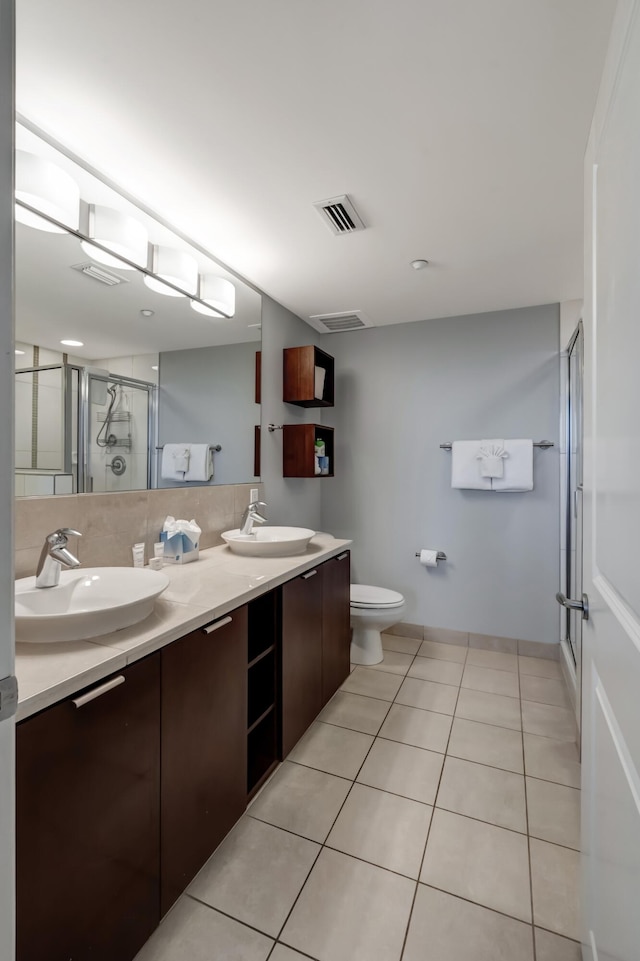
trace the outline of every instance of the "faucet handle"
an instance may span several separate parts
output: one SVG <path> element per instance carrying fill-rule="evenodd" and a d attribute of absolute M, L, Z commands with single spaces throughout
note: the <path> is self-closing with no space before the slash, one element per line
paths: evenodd
<path fill-rule="evenodd" d="M 60 528 L 46 536 L 46 540 L 48 543 L 56 545 L 59 541 L 66 545 L 67 537 L 72 536 L 80 537 L 83 535 L 79 531 L 69 528 Z"/>

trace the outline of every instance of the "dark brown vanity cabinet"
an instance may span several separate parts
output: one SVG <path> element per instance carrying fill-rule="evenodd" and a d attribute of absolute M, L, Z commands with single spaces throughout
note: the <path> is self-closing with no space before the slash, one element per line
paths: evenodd
<path fill-rule="evenodd" d="M 162 867 L 161 914 L 166 912 L 245 810 L 247 791 L 247 610 L 244 606 L 162 649 L 162 686 L 161 863 Z"/>
<path fill-rule="evenodd" d="M 327 703 L 349 674 L 350 666 L 350 553 L 346 551 L 336 557 L 324 562 L 321 566 L 323 580 L 322 629 L 322 706 Z"/>
<path fill-rule="evenodd" d="M 17 958 L 21 961 L 112 961 L 133 958 L 159 922 L 160 738 L 160 654 L 156 654 L 17 725 Z"/>

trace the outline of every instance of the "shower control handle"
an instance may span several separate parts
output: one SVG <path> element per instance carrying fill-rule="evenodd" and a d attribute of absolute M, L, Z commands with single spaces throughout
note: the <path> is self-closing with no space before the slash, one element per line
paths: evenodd
<path fill-rule="evenodd" d="M 556 594 L 556 601 L 567 609 L 582 611 L 582 620 L 589 620 L 589 602 L 587 594 L 583 594 L 581 599 L 571 599 L 566 597 L 561 591 Z"/>

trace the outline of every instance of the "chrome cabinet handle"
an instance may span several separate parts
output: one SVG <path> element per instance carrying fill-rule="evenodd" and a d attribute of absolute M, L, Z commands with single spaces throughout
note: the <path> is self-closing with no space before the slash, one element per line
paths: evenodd
<path fill-rule="evenodd" d="M 107 682 L 95 688 L 83 695 L 71 701 L 77 709 L 82 707 L 88 703 L 108 692 L 118 686 L 124 683 L 126 679 L 123 675 L 119 675 Z"/>
<path fill-rule="evenodd" d="M 317 569 L 315 569 L 303 575 L 302 574 L 302 579 L 308 579 L 317 574 Z"/>
<path fill-rule="evenodd" d="M 227 616 L 218 621 L 207 626 L 202 629 L 204 633 L 209 634 L 232 622 L 232 616 Z"/>
<path fill-rule="evenodd" d="M 349 556 L 349 552 L 344 552 L 344 553 L 336 557 L 338 558 L 335 558 L 339 561 L 341 561 L 345 559 Z"/>
<path fill-rule="evenodd" d="M 589 602 L 587 594 L 583 594 L 581 599 L 573 599 L 567 598 L 563 593 L 559 592 L 556 595 L 556 599 L 558 603 L 568 609 L 581 611 L 583 620 L 589 620 Z"/>

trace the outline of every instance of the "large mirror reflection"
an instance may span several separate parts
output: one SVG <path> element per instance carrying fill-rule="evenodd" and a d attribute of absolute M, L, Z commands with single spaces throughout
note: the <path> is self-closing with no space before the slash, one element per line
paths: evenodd
<path fill-rule="evenodd" d="M 199 484 L 249 483 L 257 478 L 256 436 L 261 414 L 256 393 L 256 356 L 260 349 L 261 295 L 197 251 L 201 268 L 234 283 L 236 311 L 231 319 L 207 316 L 192 309 L 189 297 L 165 296 L 143 283 L 143 273 L 114 264 L 104 265 L 88 257 L 77 234 L 48 232 L 16 223 L 16 495 L 126 490 Z"/>

